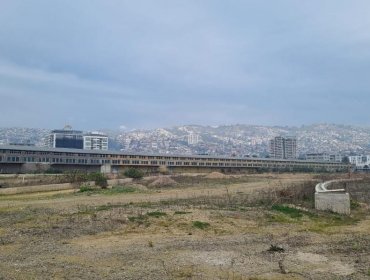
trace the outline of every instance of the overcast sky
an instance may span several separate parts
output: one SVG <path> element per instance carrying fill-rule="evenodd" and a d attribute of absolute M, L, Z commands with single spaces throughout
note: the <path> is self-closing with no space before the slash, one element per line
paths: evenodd
<path fill-rule="evenodd" d="M 67 124 L 79 129 L 120 128 L 151 128 L 187 124 L 216 125 L 221 124 L 301 125 L 321 122 L 370 125 L 370 0 L 312 0 L 308 1 L 288 0 L 239 0 L 184 0 L 152 1 L 130 0 L 0 0 L 0 127 L 17 126 L 21 127 L 60 128 Z"/>

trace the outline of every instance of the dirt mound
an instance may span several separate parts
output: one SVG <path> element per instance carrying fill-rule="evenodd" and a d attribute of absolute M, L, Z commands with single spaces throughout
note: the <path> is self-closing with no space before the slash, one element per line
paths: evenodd
<path fill-rule="evenodd" d="M 229 178 L 229 176 L 219 172 L 213 172 L 211 173 L 206 176 L 205 177 L 205 178 L 210 179 L 216 179 Z"/>
<path fill-rule="evenodd" d="M 148 185 L 150 187 L 167 187 L 177 185 L 177 183 L 176 181 L 169 177 L 160 177 Z"/>

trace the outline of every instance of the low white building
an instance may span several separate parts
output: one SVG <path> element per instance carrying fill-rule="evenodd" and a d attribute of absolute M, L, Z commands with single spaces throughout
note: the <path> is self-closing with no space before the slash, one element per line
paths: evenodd
<path fill-rule="evenodd" d="M 331 154 L 327 153 L 323 152 L 325 153 L 310 153 L 306 154 L 305 159 L 311 161 L 319 161 L 336 162 L 341 162 L 342 160 L 342 156 L 338 154 Z"/>
<path fill-rule="evenodd" d="M 349 162 L 350 163 L 354 165 L 359 168 L 364 168 L 365 166 L 369 167 L 370 165 L 370 155 L 357 155 L 355 156 L 348 156 Z"/>

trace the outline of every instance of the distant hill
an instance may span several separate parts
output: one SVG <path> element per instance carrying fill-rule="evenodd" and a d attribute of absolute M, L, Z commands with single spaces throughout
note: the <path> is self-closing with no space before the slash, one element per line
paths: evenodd
<path fill-rule="evenodd" d="M 370 128 L 346 125 L 324 124 L 305 125 L 300 127 L 245 125 L 240 124 L 236 125 L 205 126 L 193 125 L 179 126 L 168 128 L 162 128 L 150 130 L 138 130 L 126 132 L 110 130 L 104 131 L 110 136 L 110 149 L 115 150 L 123 149 L 127 151 L 136 152 L 184 154 L 210 154 L 243 156 L 250 155 L 266 156 L 268 152 L 268 140 L 278 135 L 296 136 L 298 140 L 298 149 L 301 154 L 309 152 L 326 152 L 347 154 L 356 153 L 370 153 Z M 33 143 L 38 146 L 42 146 L 50 130 L 44 129 L 20 128 L 0 128 L 0 144 L 15 143 Z M 191 144 L 187 143 L 189 134 L 195 135 L 198 142 Z"/>

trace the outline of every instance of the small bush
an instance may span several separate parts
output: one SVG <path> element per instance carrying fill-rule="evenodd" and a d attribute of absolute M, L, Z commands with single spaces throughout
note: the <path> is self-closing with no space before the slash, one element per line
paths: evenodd
<path fill-rule="evenodd" d="M 209 223 L 205 222 L 197 221 L 193 221 L 192 226 L 193 224 L 193 227 L 203 230 L 209 227 L 210 225 Z"/>
<path fill-rule="evenodd" d="M 88 175 L 88 179 L 94 181 L 96 186 L 98 186 L 104 189 L 107 188 L 108 184 L 107 179 L 105 175 L 99 172 L 95 172 Z"/>
<path fill-rule="evenodd" d="M 93 191 L 93 188 L 89 185 L 81 185 L 79 191 L 80 192 L 86 192 Z"/>
<path fill-rule="evenodd" d="M 79 170 L 75 170 L 71 171 L 67 171 L 69 172 L 65 173 L 65 176 L 68 182 L 73 183 L 80 183 L 88 181 L 88 175 L 85 173 Z"/>
<path fill-rule="evenodd" d="M 125 174 L 123 175 L 129 178 L 138 179 L 139 179 L 143 177 L 143 172 L 141 170 L 134 168 L 129 168 L 125 170 L 123 174 Z"/>
<path fill-rule="evenodd" d="M 271 252 L 284 252 L 285 250 L 285 249 L 279 246 L 275 245 L 273 245 L 271 244 L 269 249 L 266 251 Z"/>
<path fill-rule="evenodd" d="M 355 200 L 351 199 L 350 202 L 350 209 L 353 209 L 351 210 L 359 208 L 360 206 L 359 202 Z"/>

